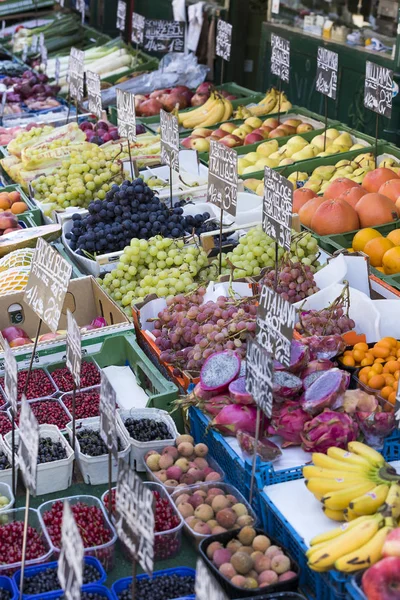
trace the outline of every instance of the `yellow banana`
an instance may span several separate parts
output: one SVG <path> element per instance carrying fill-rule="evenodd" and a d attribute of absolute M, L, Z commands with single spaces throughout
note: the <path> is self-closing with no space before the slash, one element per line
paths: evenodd
<path fill-rule="evenodd" d="M 346 466 L 349 464 L 355 465 L 361 467 L 371 468 L 373 465 L 369 460 L 352 452 L 347 451 L 340 448 L 334 447 L 330 447 L 327 452 L 328 457 L 343 462 Z"/>
<path fill-rule="evenodd" d="M 346 522 L 352 522 L 357 519 L 362 517 L 349 508 L 348 507 L 343 510 L 344 516 Z"/>
<path fill-rule="evenodd" d="M 292 104 L 289 100 L 282 102 L 281 101 L 280 110 L 281 113 L 286 112 L 292 108 Z"/>
<path fill-rule="evenodd" d="M 323 509 L 324 514 L 329 518 L 334 521 L 343 522 L 345 521 L 343 510 L 332 510 L 326 507 L 322 507 Z"/>
<path fill-rule="evenodd" d="M 311 539 L 310 544 L 312 548 L 322 543 L 325 543 L 352 529 L 360 523 L 371 519 L 369 516 L 358 517 L 358 518 L 350 523 L 344 523 L 340 526 L 328 531 L 322 533 L 318 535 Z"/>
<path fill-rule="evenodd" d="M 355 477 L 354 473 L 343 470 L 339 470 L 329 469 L 308 465 L 303 467 L 303 474 L 304 478 L 309 479 L 313 477 L 317 477 L 327 479 L 353 482 Z M 366 473 L 360 473 L 359 479 L 370 480 Z"/>
<path fill-rule="evenodd" d="M 313 453 L 312 458 L 314 465 L 323 468 L 342 470 L 347 472 L 364 473 L 372 470 L 371 464 L 366 462 L 366 466 L 349 463 L 344 463 L 343 461 L 335 459 L 322 453 Z"/>
<path fill-rule="evenodd" d="M 313 477 L 308 480 L 305 480 L 305 484 L 308 490 L 319 500 L 321 500 L 323 496 L 331 492 L 336 491 L 347 489 L 352 485 L 366 481 L 362 479 L 353 478 L 352 483 L 348 480 L 342 481 L 335 479 L 328 479 L 317 477 Z"/>
<path fill-rule="evenodd" d="M 308 565 L 320 568 L 332 567 L 335 563 L 344 553 L 348 554 L 356 550 L 365 544 L 375 535 L 384 519 L 375 516 L 367 520 L 359 523 L 354 527 L 344 533 L 326 544 L 313 554 Z"/>
<path fill-rule="evenodd" d="M 335 568 L 339 571 L 349 573 L 362 569 L 364 569 L 378 562 L 382 556 L 382 549 L 385 541 L 388 534 L 393 528 L 389 526 L 385 526 L 377 531 L 373 537 L 366 543 L 356 550 L 338 558 L 335 563 Z"/>
<path fill-rule="evenodd" d="M 277 90 L 274 88 L 273 88 L 267 92 L 265 96 L 259 103 L 260 104 L 267 104 L 267 106 L 270 102 L 271 98 L 276 99 L 277 97 Z"/>
<path fill-rule="evenodd" d="M 360 515 L 371 515 L 376 513 L 378 509 L 386 500 L 389 490 L 389 485 L 385 484 L 380 484 L 368 492 L 352 500 L 349 505 L 349 508 L 356 513 Z"/>
<path fill-rule="evenodd" d="M 348 442 L 348 450 L 354 453 L 367 459 L 372 465 L 377 466 L 383 466 L 385 462 L 384 457 L 378 452 L 365 444 L 356 441 Z"/>
<path fill-rule="evenodd" d="M 385 505 L 382 509 L 386 514 L 386 511 L 390 512 L 391 516 L 397 520 L 400 516 L 400 484 L 396 483 L 392 483 L 389 490 L 388 494 L 386 498 Z"/>
<path fill-rule="evenodd" d="M 230 119 L 233 113 L 233 108 L 232 103 L 228 100 L 224 98 L 222 100 L 224 104 L 224 114 L 222 119 L 220 120 L 223 121 L 225 121 L 224 122 Z"/>
<path fill-rule="evenodd" d="M 202 122 L 217 103 L 218 103 L 219 99 L 212 94 L 205 104 L 199 107 L 193 111 L 190 111 L 181 115 L 181 123 L 186 129 L 190 129 L 197 126 Z"/>
<path fill-rule="evenodd" d="M 218 100 L 217 104 L 211 109 L 205 119 L 200 123 L 200 127 L 207 127 L 215 124 L 220 122 L 223 118 L 225 110 L 225 106 L 222 100 Z"/>
<path fill-rule="evenodd" d="M 366 481 L 347 488 L 348 489 L 331 492 L 323 497 L 321 501 L 327 507 L 334 510 L 342 510 L 349 506 L 350 502 L 356 497 L 358 497 L 373 489 L 375 486 L 374 482 L 370 482 Z"/>

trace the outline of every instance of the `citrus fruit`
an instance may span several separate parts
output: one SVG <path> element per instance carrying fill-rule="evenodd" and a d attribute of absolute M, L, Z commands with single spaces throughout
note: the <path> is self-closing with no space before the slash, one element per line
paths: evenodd
<path fill-rule="evenodd" d="M 400 272 L 400 247 L 396 246 L 386 251 L 382 259 L 382 263 L 384 270 L 385 274 L 395 274 Z"/>
<path fill-rule="evenodd" d="M 372 239 L 382 237 L 381 233 L 372 228 L 364 228 L 357 232 L 354 237 L 352 243 L 352 247 L 354 251 L 363 251 L 366 244 Z"/>
<path fill-rule="evenodd" d="M 388 239 L 381 237 L 379 238 L 375 238 L 370 240 L 365 244 L 363 252 L 369 256 L 370 260 L 370 264 L 374 267 L 378 267 L 382 266 L 382 260 L 385 253 L 389 250 L 394 247 L 394 244 Z"/>
<path fill-rule="evenodd" d="M 400 246 L 400 229 L 396 229 L 392 231 L 385 237 L 394 243 L 395 246 Z"/>

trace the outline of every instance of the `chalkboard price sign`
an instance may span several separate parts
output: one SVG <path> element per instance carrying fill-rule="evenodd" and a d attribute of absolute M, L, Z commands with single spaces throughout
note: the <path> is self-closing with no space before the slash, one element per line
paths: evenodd
<path fill-rule="evenodd" d="M 256 322 L 257 327 L 256 332 L 256 340 L 270 355 L 286 367 L 290 366 L 291 345 L 296 318 L 296 311 L 295 307 L 285 300 L 271 288 L 267 285 L 263 285 L 259 300 L 259 304 Z"/>
<path fill-rule="evenodd" d="M 4 349 L 4 390 L 8 401 L 15 416 L 17 413 L 17 382 L 18 372 L 17 361 L 7 341 L 2 335 L 1 337 L 1 343 Z"/>
<path fill-rule="evenodd" d="M 323 47 L 318 47 L 317 60 L 316 90 L 334 100 L 336 100 L 338 75 L 338 54 Z"/>
<path fill-rule="evenodd" d="M 105 444 L 116 460 L 118 460 L 118 450 L 116 424 L 116 393 L 113 387 L 109 381 L 105 373 L 102 370 L 101 375 L 100 404 L 99 402 L 100 422 L 100 435 Z"/>
<path fill-rule="evenodd" d="M 380 115 L 390 119 L 392 111 L 393 85 L 393 71 L 377 64 L 367 61 L 366 64 L 366 69 L 364 93 L 364 106 Z"/>
<path fill-rule="evenodd" d="M 185 23 L 177 21 L 151 20 L 147 19 L 145 21 L 143 40 L 143 47 L 145 51 L 152 52 L 168 53 L 171 52 L 184 52 L 185 44 Z"/>
<path fill-rule="evenodd" d="M 117 12 L 116 27 L 120 32 L 125 31 L 126 15 L 127 6 L 125 1 L 123 0 L 118 0 L 117 8 Z"/>
<path fill-rule="evenodd" d="M 289 83 L 290 73 L 290 42 L 282 37 L 272 34 L 271 37 L 271 73 L 279 78 L 284 82 Z"/>
<path fill-rule="evenodd" d="M 86 73 L 86 82 L 88 98 L 88 111 L 94 114 L 98 119 L 102 119 L 102 108 L 101 85 L 100 77 L 98 74 L 88 70 Z"/>
<path fill-rule="evenodd" d="M 255 340 L 249 339 L 247 343 L 246 362 L 246 389 L 248 393 L 252 395 L 257 406 L 270 418 L 272 414 L 273 398 L 273 359 L 259 343 Z"/>
<path fill-rule="evenodd" d="M 237 155 L 236 151 L 218 142 L 211 141 L 210 146 L 208 184 L 208 201 L 234 216 L 236 215 L 237 205 L 237 191 L 238 183 L 237 160 Z"/>
<path fill-rule="evenodd" d="M 263 230 L 268 235 L 284 249 L 290 252 L 293 200 L 293 186 L 287 179 L 271 168 L 265 166 L 264 181 L 263 218 Z"/>
<path fill-rule="evenodd" d="M 70 51 L 69 64 L 69 89 L 70 97 L 76 100 L 78 103 L 82 101 L 83 97 L 84 79 L 84 52 L 73 47 L 72 47 Z"/>
<path fill-rule="evenodd" d="M 230 61 L 232 38 L 232 25 L 229 23 L 221 19 L 219 19 L 217 23 L 216 50 L 216 55 L 222 58 L 226 61 Z"/>
<path fill-rule="evenodd" d="M 143 44 L 144 35 L 145 21 L 145 17 L 137 13 L 133 12 L 132 15 L 132 28 L 131 41 L 139 45 Z"/>
<path fill-rule="evenodd" d="M 37 462 L 39 443 L 39 425 L 25 396 L 23 395 L 21 401 L 21 409 L 19 423 L 19 441 L 18 464 L 22 474 L 25 486 L 33 496 L 36 494 L 37 477 Z"/>
<path fill-rule="evenodd" d="M 160 110 L 160 120 L 161 142 L 161 162 L 172 168 L 175 172 L 179 172 L 179 126 L 177 117 L 163 110 Z"/>
<path fill-rule="evenodd" d="M 127 138 L 130 143 L 134 143 L 136 140 L 136 123 L 135 100 L 134 94 L 117 88 L 116 91 L 117 116 L 118 128 L 118 133 L 120 137 Z"/>

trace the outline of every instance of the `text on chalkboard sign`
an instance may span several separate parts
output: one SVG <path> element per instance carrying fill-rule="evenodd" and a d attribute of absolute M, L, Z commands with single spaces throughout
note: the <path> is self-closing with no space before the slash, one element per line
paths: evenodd
<path fill-rule="evenodd" d="M 323 47 L 318 47 L 317 60 L 316 90 L 332 99 L 336 100 L 338 75 L 338 54 Z"/>
<path fill-rule="evenodd" d="M 265 166 L 264 181 L 263 214 L 263 220 L 262 224 L 264 232 L 268 235 L 284 249 L 290 252 L 291 242 L 292 212 L 293 206 L 293 186 L 287 179 L 271 168 Z"/>
<path fill-rule="evenodd" d="M 238 183 L 237 160 L 237 155 L 236 151 L 212 140 L 210 143 L 209 166 L 208 181 L 208 189 L 207 200 L 235 217 L 237 206 L 237 191 Z"/>
<path fill-rule="evenodd" d="M 232 38 L 232 25 L 229 23 L 221 19 L 219 19 L 217 23 L 216 50 L 216 55 L 222 58 L 226 61 L 230 61 Z"/>
<path fill-rule="evenodd" d="M 143 44 L 144 33 L 145 21 L 145 17 L 137 13 L 133 12 L 132 15 L 132 25 L 131 42 L 141 45 Z"/>
<path fill-rule="evenodd" d="M 389 118 L 391 117 L 392 109 L 393 87 L 393 71 L 377 64 L 367 61 L 366 64 L 366 70 L 364 92 L 364 106 L 382 116 Z"/>
<path fill-rule="evenodd" d="M 135 96 L 133 93 L 116 88 L 117 119 L 118 127 L 118 134 L 123 138 L 127 138 L 130 144 L 136 142 L 136 123 L 135 100 Z"/>
<path fill-rule="evenodd" d="M 272 414 L 273 396 L 273 359 L 261 345 L 255 340 L 249 339 L 247 343 L 246 360 L 246 390 L 253 397 L 256 404 L 269 418 Z"/>
<path fill-rule="evenodd" d="M 185 22 L 145 19 L 145 22 L 143 38 L 143 47 L 144 51 L 165 53 L 172 52 L 184 52 L 185 42 Z"/>
<path fill-rule="evenodd" d="M 179 172 L 179 124 L 176 116 L 160 109 L 160 124 L 161 146 L 161 162 L 166 165 L 172 168 L 173 171 Z"/>
<path fill-rule="evenodd" d="M 290 42 L 282 37 L 272 34 L 271 37 L 271 73 L 279 78 L 283 81 L 289 83 L 290 71 Z"/>
<path fill-rule="evenodd" d="M 98 119 L 102 119 L 102 108 L 101 87 L 101 83 L 99 74 L 93 72 L 88 70 L 86 73 L 86 83 L 88 99 L 88 111 L 94 114 Z"/>

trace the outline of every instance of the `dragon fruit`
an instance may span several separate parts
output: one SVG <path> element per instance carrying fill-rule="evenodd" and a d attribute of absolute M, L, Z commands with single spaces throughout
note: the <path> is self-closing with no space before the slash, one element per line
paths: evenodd
<path fill-rule="evenodd" d="M 269 462 L 274 460 L 282 455 L 282 453 L 279 447 L 267 438 L 263 437 L 259 439 L 257 445 L 255 445 L 255 437 L 246 432 L 239 430 L 236 435 L 236 437 L 243 452 L 253 457 L 255 448 L 256 448 L 256 452 L 262 461 Z"/>
<path fill-rule="evenodd" d="M 239 356 L 233 350 L 227 350 L 222 352 L 217 352 L 209 356 L 204 363 L 201 369 L 200 376 L 200 380 L 201 388 L 205 391 L 223 392 L 227 390 L 230 383 L 237 378 L 240 371 L 241 361 Z"/>
<path fill-rule="evenodd" d="M 246 387 L 246 377 L 240 377 L 229 384 L 229 392 L 233 403 L 238 404 L 244 405 L 249 404 L 254 404 L 253 396 L 247 392 Z"/>
<path fill-rule="evenodd" d="M 303 380 L 310 375 L 316 372 L 325 371 L 335 367 L 335 364 L 329 360 L 325 359 L 319 360 L 314 360 L 308 363 L 305 369 L 301 372 L 301 377 Z"/>
<path fill-rule="evenodd" d="M 310 357 L 311 360 L 321 359 L 330 359 L 343 353 L 346 347 L 346 343 L 341 335 L 335 334 L 336 335 L 320 336 L 315 335 L 303 338 L 303 343 L 306 344 L 309 349 Z"/>
<path fill-rule="evenodd" d="M 296 396 L 301 390 L 303 386 L 302 380 L 298 377 L 289 372 L 283 371 L 275 371 L 273 377 L 273 390 L 274 398 L 279 401 L 281 399 L 292 398 Z"/>
<path fill-rule="evenodd" d="M 296 374 L 300 372 L 307 364 L 309 359 L 309 352 L 308 347 L 296 340 L 292 340 L 291 345 L 291 350 L 290 365 L 288 368 L 284 366 L 280 363 L 274 359 L 274 370 L 277 371 L 287 370 L 291 372 Z"/>
<path fill-rule="evenodd" d="M 268 433 L 271 435 L 279 435 L 284 439 L 283 448 L 291 446 L 300 445 L 302 441 L 301 437 L 305 424 L 312 419 L 306 412 L 304 412 L 298 402 L 288 401 L 273 409 L 271 424 L 268 428 Z"/>
<path fill-rule="evenodd" d="M 302 402 L 302 409 L 314 416 L 326 408 L 337 408 L 341 398 L 348 387 L 350 380 L 350 374 L 337 368 L 334 368 L 324 372 L 305 392 Z"/>
<path fill-rule="evenodd" d="M 232 404 L 231 398 L 226 395 L 219 394 L 199 405 L 199 408 L 210 415 L 214 417 L 226 406 Z"/>
<path fill-rule="evenodd" d="M 301 434 L 302 444 L 302 448 L 308 452 L 319 452 L 326 453 L 329 447 L 333 446 L 346 449 L 349 442 L 357 440 L 358 426 L 356 422 L 346 414 L 325 409 L 324 411 L 305 424 L 304 430 Z"/>
<path fill-rule="evenodd" d="M 239 429 L 240 430 L 255 435 L 257 410 L 255 406 L 251 406 L 231 404 L 223 407 L 213 420 L 211 426 L 226 435 L 235 435 Z"/>

